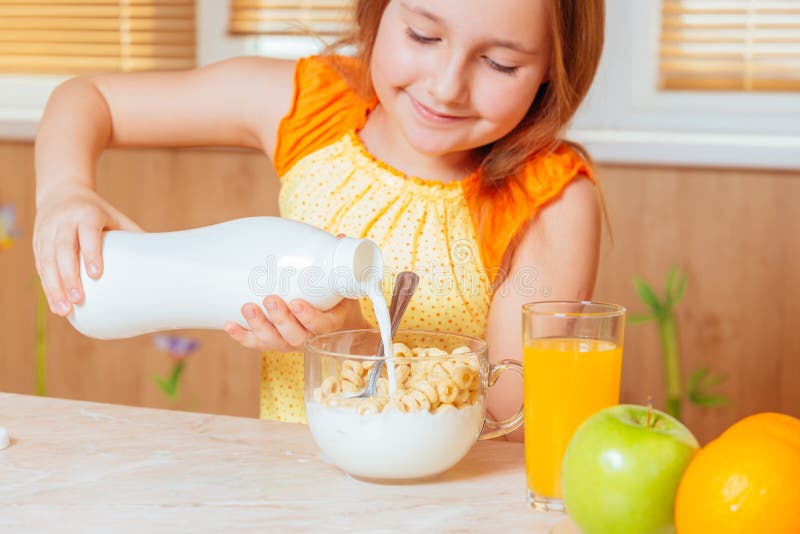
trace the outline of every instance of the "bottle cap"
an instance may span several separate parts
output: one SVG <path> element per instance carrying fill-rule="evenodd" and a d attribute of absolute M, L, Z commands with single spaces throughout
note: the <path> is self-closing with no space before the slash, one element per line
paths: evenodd
<path fill-rule="evenodd" d="M 9 434 L 7 429 L 3 427 L 0 427 L 0 450 L 7 448 L 9 446 L 10 440 Z"/>

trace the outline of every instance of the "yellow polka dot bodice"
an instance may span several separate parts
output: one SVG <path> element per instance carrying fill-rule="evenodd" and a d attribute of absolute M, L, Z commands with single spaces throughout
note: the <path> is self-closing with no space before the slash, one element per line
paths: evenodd
<path fill-rule="evenodd" d="M 490 283 L 481 267 L 469 212 L 458 184 L 444 184 L 409 179 L 374 160 L 366 151 L 355 133 L 351 131 L 344 134 L 340 140 L 302 159 L 283 177 L 280 195 L 280 212 L 283 217 L 303 221 L 333 233 L 372 239 L 382 251 L 385 265 L 383 290 L 388 303 L 396 274 L 404 270 L 414 270 L 420 277 L 420 283 L 400 327 L 458 332 L 483 337 L 490 300 Z M 289 421 L 304 421 L 303 398 L 303 353 L 269 353 L 264 355 L 261 417 Z M 361 299 L 362 314 L 372 325 L 376 323 L 369 299 Z"/>

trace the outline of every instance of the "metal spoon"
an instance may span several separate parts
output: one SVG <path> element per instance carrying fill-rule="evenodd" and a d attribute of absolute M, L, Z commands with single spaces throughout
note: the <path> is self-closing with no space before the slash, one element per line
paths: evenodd
<path fill-rule="evenodd" d="M 392 298 L 390 304 L 389 310 L 391 326 L 391 336 L 393 339 L 399 326 L 400 322 L 411 299 L 418 286 L 419 280 L 418 275 L 410 271 L 404 271 L 398 274 Z M 374 396 L 378 379 L 382 368 L 384 364 L 384 360 L 376 360 L 370 371 L 366 388 L 359 394 L 354 397 L 359 398 L 365 398 Z M 384 357 L 384 347 L 382 342 L 379 342 L 378 348 L 375 355 L 379 358 Z"/>

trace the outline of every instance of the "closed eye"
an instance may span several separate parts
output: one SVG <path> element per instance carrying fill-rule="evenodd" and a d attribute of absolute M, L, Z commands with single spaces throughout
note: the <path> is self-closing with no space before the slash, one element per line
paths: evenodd
<path fill-rule="evenodd" d="M 482 57 L 490 67 L 500 72 L 508 74 L 513 74 L 517 71 L 518 67 L 514 66 L 508 66 L 500 64 L 486 56 Z"/>
<path fill-rule="evenodd" d="M 417 42 L 424 44 L 431 44 L 439 41 L 439 38 L 427 37 L 416 32 L 411 28 L 409 27 L 405 30 L 408 37 Z"/>

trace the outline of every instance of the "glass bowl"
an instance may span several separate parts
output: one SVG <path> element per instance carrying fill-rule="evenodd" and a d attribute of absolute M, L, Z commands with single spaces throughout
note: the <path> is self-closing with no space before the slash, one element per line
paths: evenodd
<path fill-rule="evenodd" d="M 399 331 L 394 338 L 395 358 L 375 357 L 380 337 L 378 330 L 350 330 L 315 336 L 305 343 L 305 402 L 308 424 L 315 442 L 327 458 L 344 471 L 358 478 L 391 481 L 425 478 L 442 473 L 460 461 L 477 440 L 493 438 L 515 430 L 522 424 L 522 408 L 511 418 L 500 422 L 485 418 L 485 392 L 507 368 L 522 374 L 521 364 L 514 360 L 504 360 L 493 365 L 489 363 L 487 342 L 461 334 L 406 330 Z M 379 359 L 384 363 L 374 397 L 359 398 L 367 383 L 370 371 Z"/>

